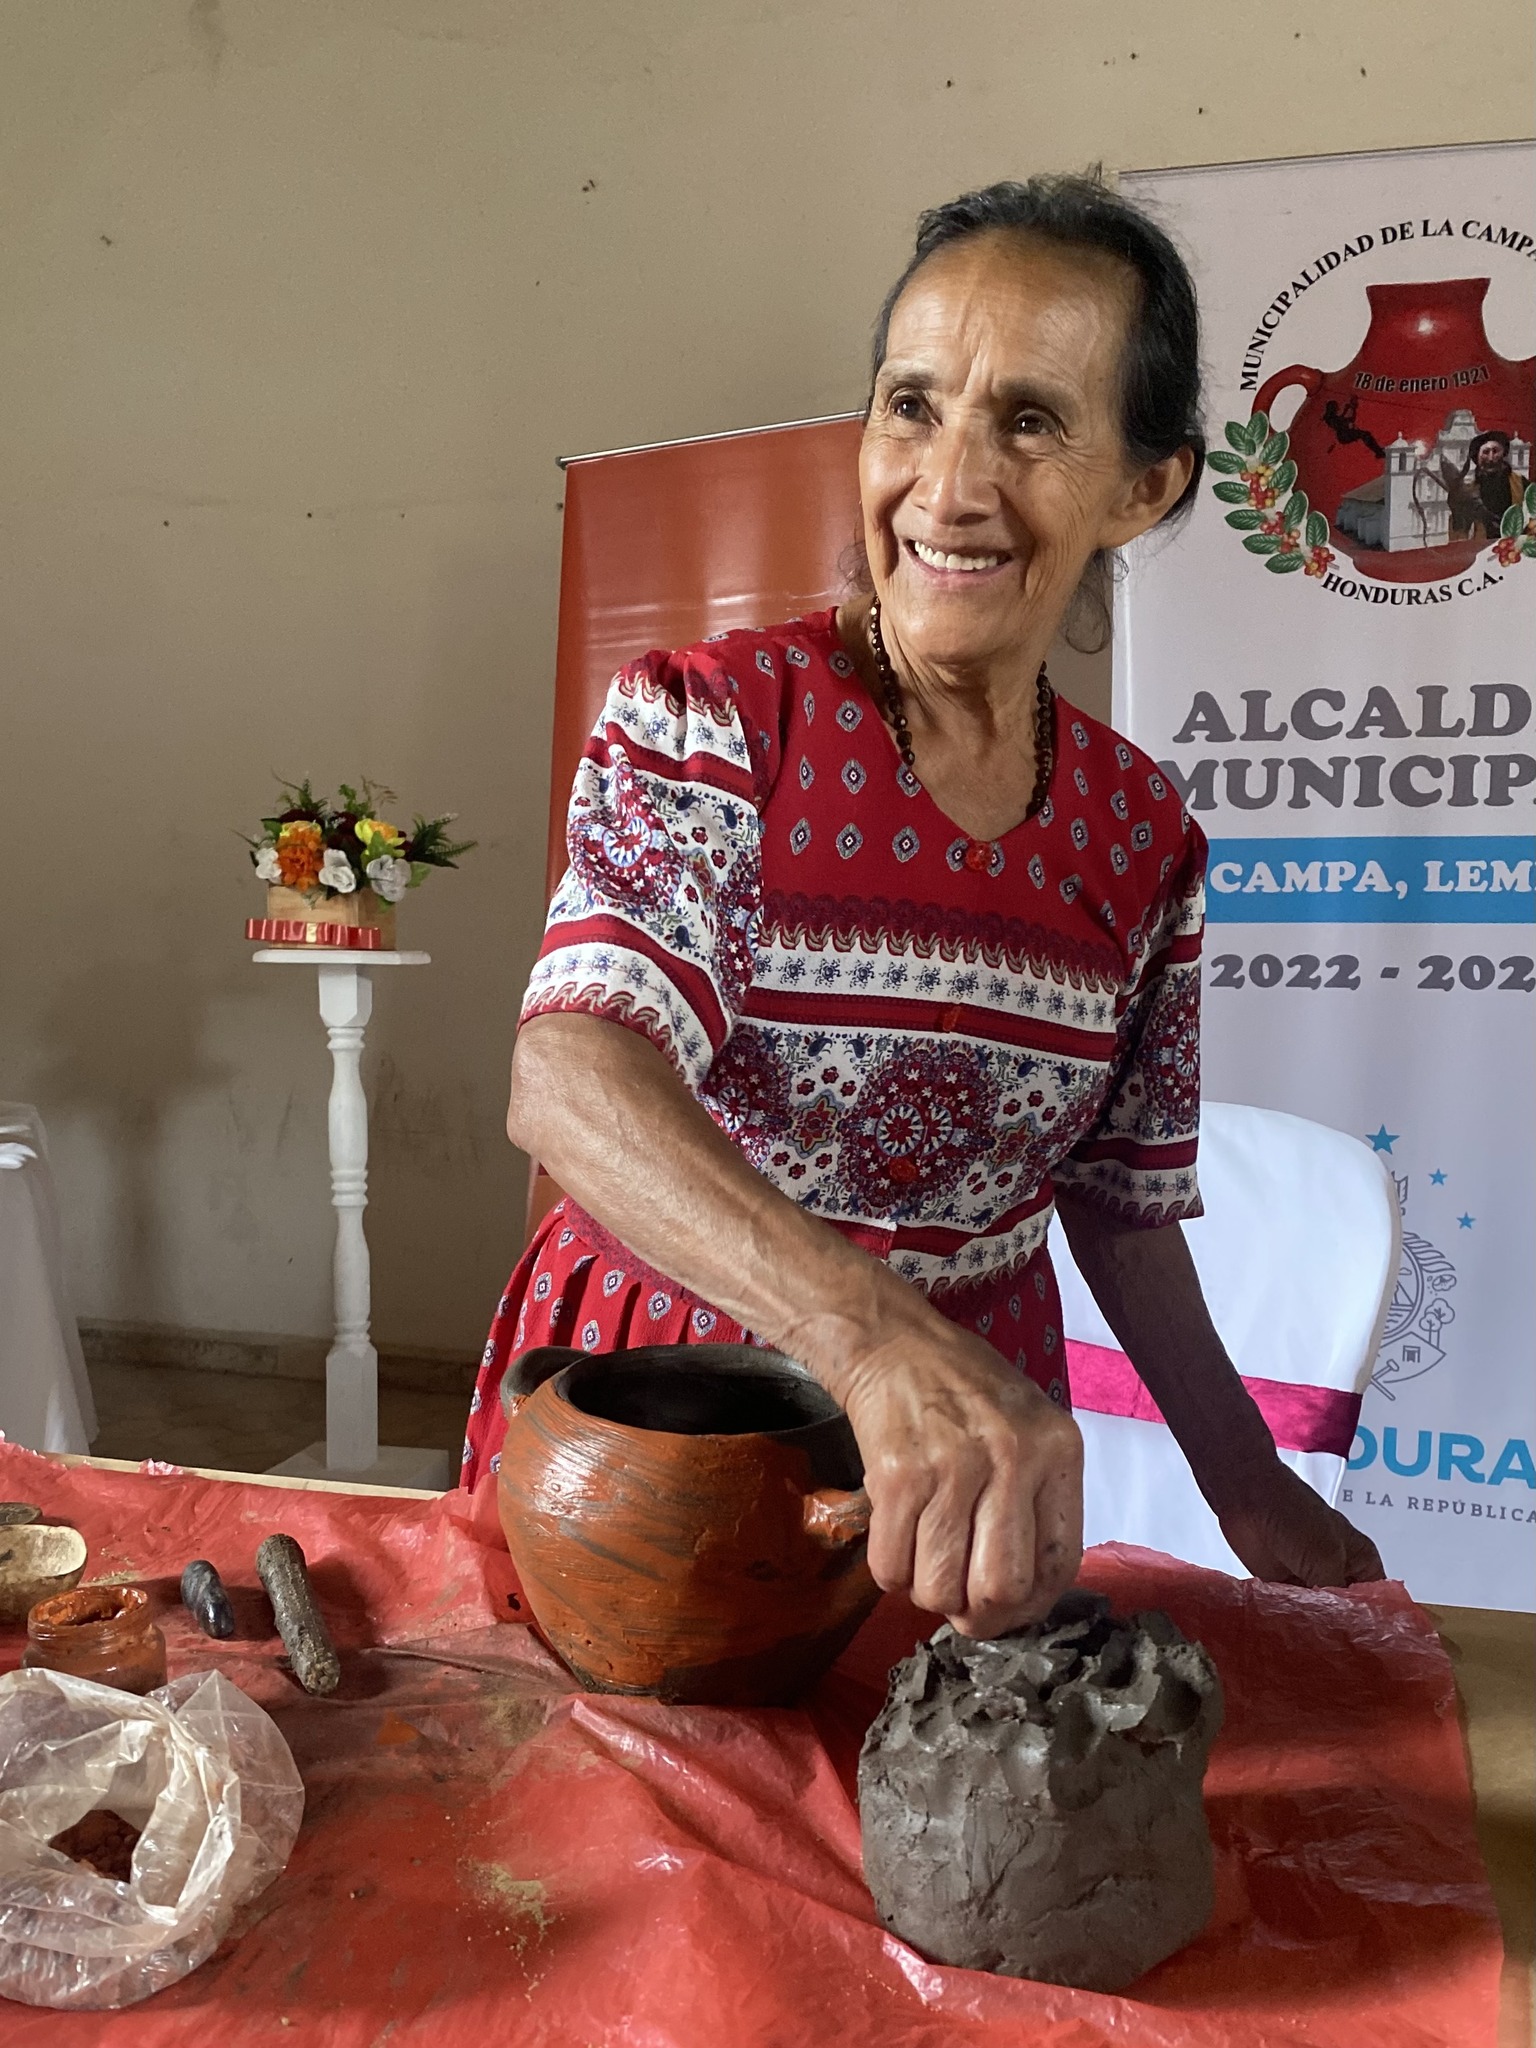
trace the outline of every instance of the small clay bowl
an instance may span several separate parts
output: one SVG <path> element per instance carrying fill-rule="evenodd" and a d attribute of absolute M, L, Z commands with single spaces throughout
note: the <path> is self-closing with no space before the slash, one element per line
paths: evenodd
<path fill-rule="evenodd" d="M 37 1523 L 0 1527 L 0 1625 L 24 1624 L 30 1609 L 40 1601 L 78 1586 L 89 1554 L 85 1539 L 73 1525 Z"/>

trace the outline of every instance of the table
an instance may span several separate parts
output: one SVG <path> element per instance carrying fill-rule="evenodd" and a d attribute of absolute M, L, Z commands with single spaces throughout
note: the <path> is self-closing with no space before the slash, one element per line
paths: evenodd
<path fill-rule="evenodd" d="M 409 1487 L 446 1488 L 456 1476 L 448 1452 L 420 1447 L 382 1446 L 378 1443 L 377 1352 L 370 1339 L 371 1291 L 370 1259 L 362 1218 L 367 1202 L 368 1105 L 359 1070 L 365 1034 L 372 1010 L 374 969 L 429 965 L 428 953 L 320 947 L 261 948 L 252 956 L 256 965 L 304 965 L 318 969 L 319 1005 L 334 1066 L 327 1115 L 333 1205 L 337 1219 L 333 1271 L 335 1339 L 326 1360 L 326 1437 L 276 1466 L 276 1473 L 309 1478 L 328 1477 Z"/>
<path fill-rule="evenodd" d="M 517 1587 L 495 1538 L 494 1489 L 426 1497 L 82 1466 L 0 1446 L 0 1495 L 37 1499 L 87 1532 L 95 1571 L 133 1572 L 158 1604 L 175 1671 L 215 1662 L 275 1716 L 306 1778 L 308 1813 L 288 1870 L 202 1970 L 121 2015 L 3 2010 L 7 2048 L 264 2048 L 273 2039 L 322 2048 L 426 2048 L 728 2043 L 747 2048 L 833 2037 L 845 2048 L 1114 2048 L 1397 2048 L 1493 2048 L 1499 1988 L 1498 1927 L 1479 1861 L 1449 1665 L 1427 1614 L 1390 1585 L 1337 1596 L 1230 1580 L 1143 1551 L 1095 1550 L 1083 1574 L 1124 1608 L 1157 1603 L 1210 1646 L 1228 1684 L 1228 1724 L 1213 1754 L 1206 1801 L 1217 1851 L 1217 1912 L 1205 1936 L 1119 1999 L 929 1966 L 877 1926 L 861 1878 L 852 1771 L 890 1666 L 925 1624 L 890 1598 L 802 1709 L 739 1713 L 580 1693 L 526 1629 L 496 1625 Z M 303 1542 L 344 1666 L 338 1694 L 310 1701 L 285 1677 L 250 1565 L 256 1541 L 279 1525 Z M 189 1542 L 220 1566 L 241 1619 L 240 1640 L 219 1646 L 197 1637 L 174 1595 Z M 1461 1665 L 1477 1754 L 1484 1706 L 1467 1678 L 1485 1654 L 1463 1627 Z"/>
<path fill-rule="evenodd" d="M 1536 1615 L 1437 1606 L 1429 1610 L 1452 1661 L 1471 1763 L 1479 1840 L 1502 1922 L 1506 1956 L 1501 1992 L 1499 2048 L 1530 2048 L 1536 1999 Z"/>

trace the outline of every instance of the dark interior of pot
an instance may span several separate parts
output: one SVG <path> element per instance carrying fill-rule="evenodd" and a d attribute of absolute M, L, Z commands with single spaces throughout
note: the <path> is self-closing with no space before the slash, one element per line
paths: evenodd
<path fill-rule="evenodd" d="M 783 1434 L 844 1419 L 834 1400 L 819 1384 L 787 1363 L 777 1365 L 760 1353 L 746 1352 L 744 1362 L 709 1360 L 703 1347 L 678 1347 L 667 1352 L 616 1354 L 583 1359 L 562 1375 L 562 1393 L 581 1412 L 631 1427 L 691 1435 Z"/>

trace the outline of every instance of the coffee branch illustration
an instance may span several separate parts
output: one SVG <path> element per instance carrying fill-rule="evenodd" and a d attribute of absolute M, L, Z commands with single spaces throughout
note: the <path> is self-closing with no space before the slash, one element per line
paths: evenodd
<path fill-rule="evenodd" d="M 1499 539 L 1494 544 L 1493 554 L 1502 565 L 1510 567 L 1520 560 L 1536 557 L 1536 483 L 1528 483 L 1519 504 L 1510 506 L 1502 516 Z"/>
<path fill-rule="evenodd" d="M 1311 507 L 1305 492 L 1296 488 L 1297 466 L 1289 457 L 1289 435 L 1272 428 L 1265 412 L 1256 412 L 1247 422 L 1227 421 L 1223 432 L 1229 448 L 1210 450 L 1206 460 L 1219 477 L 1212 490 L 1217 499 L 1233 508 L 1226 513 L 1226 523 L 1242 534 L 1244 549 L 1264 559 L 1267 570 L 1281 574 L 1301 570 L 1307 577 L 1323 578 L 1335 559 L 1327 516 Z"/>

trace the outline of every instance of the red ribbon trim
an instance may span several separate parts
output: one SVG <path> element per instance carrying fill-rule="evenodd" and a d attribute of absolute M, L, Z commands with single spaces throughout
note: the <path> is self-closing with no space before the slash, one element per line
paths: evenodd
<path fill-rule="evenodd" d="M 380 929 L 375 926 L 350 926 L 323 920 L 300 920 L 265 918 L 249 918 L 246 923 L 246 938 L 267 945 L 298 946 L 315 946 L 365 951 L 387 950 Z"/>

